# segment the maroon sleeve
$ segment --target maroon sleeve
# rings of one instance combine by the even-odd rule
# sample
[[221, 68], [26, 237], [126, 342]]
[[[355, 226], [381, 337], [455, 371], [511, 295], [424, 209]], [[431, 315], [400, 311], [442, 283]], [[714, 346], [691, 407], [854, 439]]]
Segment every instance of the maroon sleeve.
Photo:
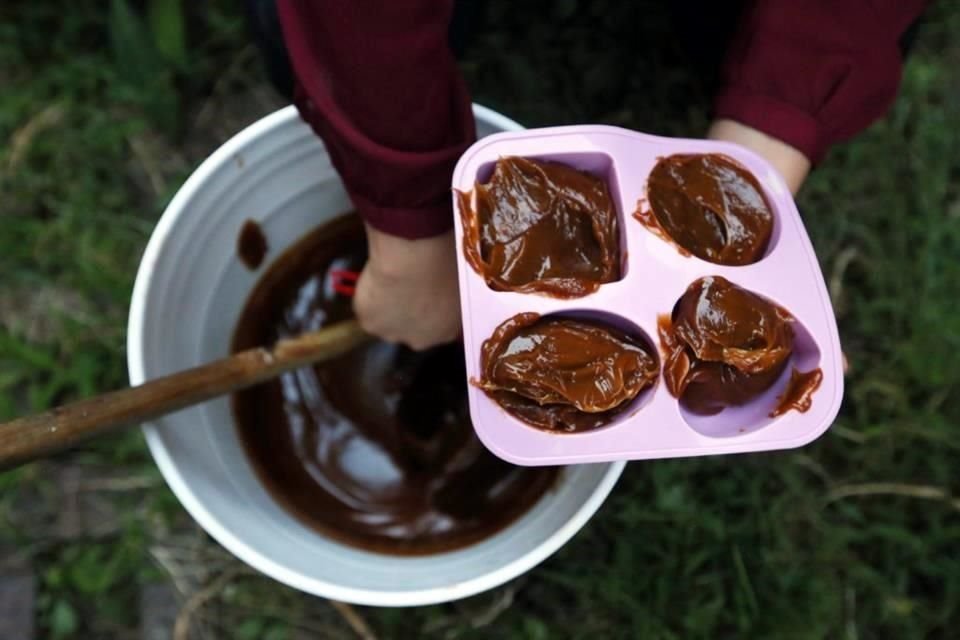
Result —
[[297, 82], [294, 98], [302, 116], [323, 139], [359, 213], [373, 228], [410, 239], [440, 234], [452, 226], [450, 184], [453, 167], [475, 134], [469, 94], [448, 46], [448, 29], [453, 0], [279, 0], [279, 15]]
[[795, 147], [816, 163], [831, 145], [858, 133], [886, 112], [896, 96], [901, 74], [900, 37], [922, 11], [926, 1], [920, 0], [757, 0], [747, 8], [724, 65], [723, 86], [715, 101], [716, 117], [732, 119], [764, 132]]

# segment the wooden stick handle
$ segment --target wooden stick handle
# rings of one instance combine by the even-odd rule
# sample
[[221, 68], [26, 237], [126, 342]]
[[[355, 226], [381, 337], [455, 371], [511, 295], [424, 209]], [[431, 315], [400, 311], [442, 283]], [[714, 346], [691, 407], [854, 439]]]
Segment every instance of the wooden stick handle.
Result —
[[230, 392], [257, 384], [287, 371], [312, 363], [334, 358], [346, 353], [370, 338], [353, 319], [318, 331], [278, 342], [271, 348], [257, 348], [241, 352], [217, 361], [150, 381], [138, 386], [111, 392], [52, 409], [44, 413], [20, 418], [0, 425], [0, 469], [9, 468], [74, 445], [83, 440], [122, 425], [135, 425]]

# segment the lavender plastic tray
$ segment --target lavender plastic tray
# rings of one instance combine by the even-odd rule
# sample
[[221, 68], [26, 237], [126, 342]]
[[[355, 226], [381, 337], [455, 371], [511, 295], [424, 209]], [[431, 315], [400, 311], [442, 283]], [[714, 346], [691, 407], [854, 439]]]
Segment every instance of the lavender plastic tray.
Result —
[[[454, 171], [453, 188], [470, 192], [476, 181], [487, 182], [499, 157], [518, 156], [560, 162], [605, 178], [618, 211], [623, 256], [623, 278], [602, 286], [594, 294], [572, 300], [491, 290], [465, 260], [462, 249], [463, 230], [457, 201], [454, 197], [467, 377], [479, 378], [481, 345], [503, 321], [521, 312], [599, 318], [646, 337], [658, 350], [657, 315], [668, 314], [690, 283], [703, 276], [719, 275], [780, 305], [795, 317], [795, 346], [791, 364], [770, 391], [747, 405], [709, 416], [690, 415], [669, 393], [661, 380], [634, 400], [633, 405], [608, 426], [584, 433], [553, 433], [533, 428], [506, 413], [481, 390], [470, 385], [469, 404], [474, 427], [481, 441], [499, 457], [520, 465], [546, 465], [723, 454], [799, 447], [819, 437], [831, 424], [839, 411], [843, 393], [842, 359], [835, 317], [818, 262], [789, 190], [775, 170], [762, 158], [735, 144], [704, 140], [663, 138], [614, 127], [591, 125], [536, 129], [498, 134], [482, 139], [467, 150]], [[776, 216], [768, 254], [754, 265], [734, 267], [723, 266], [680, 254], [676, 246], [654, 235], [631, 215], [645, 199], [646, 179], [658, 158], [677, 153], [722, 153], [739, 161], [759, 179]], [[807, 413], [791, 411], [777, 418], [768, 418], [794, 367], [804, 371], [820, 366], [824, 378]]]

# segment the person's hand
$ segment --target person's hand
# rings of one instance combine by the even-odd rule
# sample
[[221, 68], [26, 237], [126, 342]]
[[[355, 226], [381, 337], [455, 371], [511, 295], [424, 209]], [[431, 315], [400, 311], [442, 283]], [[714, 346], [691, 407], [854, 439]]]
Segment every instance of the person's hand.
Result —
[[784, 179], [791, 192], [795, 195], [809, 173], [811, 166], [810, 160], [800, 151], [784, 142], [751, 127], [729, 119], [719, 119], [712, 123], [707, 134], [707, 138], [737, 143], [753, 151], [771, 163]]
[[354, 300], [354, 310], [358, 321], [364, 330], [386, 341], [405, 344], [414, 349], [421, 350], [456, 339], [461, 334], [461, 326], [455, 241], [452, 231], [440, 236], [416, 240], [408, 240], [381, 232], [367, 226], [368, 261], [358, 280]]

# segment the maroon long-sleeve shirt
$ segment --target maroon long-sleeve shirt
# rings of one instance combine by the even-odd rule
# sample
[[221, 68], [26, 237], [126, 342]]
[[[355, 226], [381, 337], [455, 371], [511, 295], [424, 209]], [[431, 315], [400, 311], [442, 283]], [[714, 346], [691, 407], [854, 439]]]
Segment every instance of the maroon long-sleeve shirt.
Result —
[[[475, 136], [469, 94], [448, 46], [448, 27], [454, 0], [279, 0], [280, 18], [296, 79], [295, 101], [303, 117], [323, 139], [357, 209], [371, 227], [410, 239], [440, 234], [452, 226], [449, 189], [453, 166]], [[886, 112], [897, 94], [901, 71], [900, 36], [921, 13], [926, 0], [756, 0], [747, 8], [724, 65], [723, 85], [715, 100], [715, 116], [736, 120], [792, 145], [816, 163], [832, 144], [856, 134]]]

